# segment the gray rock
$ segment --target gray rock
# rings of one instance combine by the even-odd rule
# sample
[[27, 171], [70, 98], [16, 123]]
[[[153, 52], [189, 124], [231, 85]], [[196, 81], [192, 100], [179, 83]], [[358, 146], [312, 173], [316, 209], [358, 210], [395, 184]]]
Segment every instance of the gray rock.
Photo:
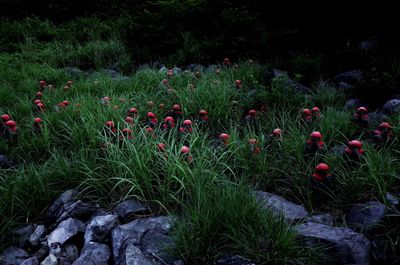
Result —
[[306, 221], [315, 223], [322, 224], [330, 226], [333, 226], [334, 222], [333, 220], [333, 216], [331, 214], [327, 213], [319, 213], [321, 214], [316, 214], [306, 218]]
[[125, 80], [129, 80], [129, 77], [124, 76], [120, 73], [114, 70], [109, 69], [105, 69], [104, 72], [112, 79], [118, 81]]
[[358, 99], [352, 98], [354, 99], [350, 99], [345, 102], [345, 109], [350, 110], [355, 110], [360, 104], [360, 100]]
[[144, 213], [148, 213], [149, 209], [146, 205], [135, 199], [130, 199], [124, 201], [120, 203], [114, 207], [113, 212], [118, 215], [118, 216], [123, 222], [127, 222], [131, 221], [136, 214]]
[[65, 204], [66, 205], [71, 204], [75, 201], [78, 194], [79, 193], [75, 190], [68, 190], [63, 193], [60, 196], [50, 207], [48, 210], [48, 216], [52, 218], [56, 219], [63, 213]]
[[352, 85], [357, 84], [363, 80], [363, 75], [361, 70], [351, 70], [353, 71], [349, 71], [337, 74], [334, 78], [337, 83], [343, 82]]
[[359, 228], [363, 231], [367, 231], [373, 228], [384, 218], [386, 211], [386, 206], [378, 201], [371, 201], [366, 203], [358, 204], [353, 205], [346, 217], [346, 222], [351, 225]]
[[289, 222], [293, 222], [301, 220], [305, 218], [308, 214], [304, 207], [291, 202], [279, 196], [274, 194], [261, 191], [256, 191], [255, 195], [258, 198], [265, 208], [270, 209], [274, 213], [282, 216]]
[[214, 265], [255, 265], [255, 263], [249, 260], [237, 255], [225, 255], [220, 257], [215, 260]]
[[13, 230], [13, 234], [18, 238], [19, 246], [20, 247], [22, 248], [25, 247], [25, 246], [29, 240], [30, 235], [33, 233], [36, 227], [32, 224], [28, 224], [28, 225], [23, 226]]
[[119, 258], [119, 261], [115, 263], [121, 265], [151, 265], [153, 264], [150, 260], [146, 258], [140, 249], [138, 248], [133, 244], [128, 244], [125, 249], [125, 250]]
[[87, 74], [87, 73], [80, 69], [76, 67], [64, 67], [63, 69], [66, 74], [70, 76], [77, 77], [82, 76], [86, 76]]
[[92, 219], [88, 225], [87, 224], [86, 231], [84, 237], [86, 242], [92, 241], [96, 242], [105, 243], [109, 237], [111, 233], [112, 230], [117, 226], [117, 222], [118, 216], [116, 215], [106, 215], [102, 216], [97, 216]]
[[137, 247], [145, 254], [147, 258], [153, 258], [148, 254], [153, 253], [155, 254], [164, 260], [169, 261], [170, 257], [163, 251], [165, 246], [170, 244], [171, 242], [168, 237], [173, 221], [171, 217], [163, 216], [158, 217], [153, 217], [137, 219], [127, 224], [116, 227], [112, 232], [112, 241], [113, 253], [115, 262], [120, 262], [120, 256], [125, 256], [126, 249], [131, 243]]
[[47, 241], [50, 248], [53, 243], [58, 243], [63, 244], [69, 239], [76, 235], [80, 232], [84, 232], [85, 230], [85, 226], [83, 222], [77, 219], [71, 218], [61, 222], [56, 229], [49, 234], [47, 238]]
[[29, 241], [32, 246], [37, 246], [39, 243], [40, 238], [42, 238], [44, 236], [45, 232], [45, 226], [43, 225], [38, 225], [32, 234], [30, 235], [29, 240]]
[[32, 257], [28, 259], [27, 259], [20, 264], [22, 265], [39, 265], [39, 261], [37, 257]]
[[19, 265], [24, 261], [29, 258], [28, 254], [25, 250], [18, 248], [14, 247], [10, 247], [6, 249], [5, 250], [0, 256], [0, 264], [3, 265]]
[[351, 90], [353, 87], [353, 86], [345, 82], [339, 82], [338, 87], [340, 90], [347, 91]]
[[397, 208], [399, 205], [399, 199], [394, 195], [388, 192], [385, 195], [385, 197], [388, 202], [393, 208]]
[[[314, 247], [320, 247], [318, 246], [328, 247], [335, 260], [335, 264], [348, 264], [367, 265], [369, 264], [370, 244], [369, 240], [364, 236], [346, 227], [333, 227], [322, 224], [318, 224], [310, 222], [307, 222], [297, 227], [297, 230], [300, 236], [304, 237], [308, 245]], [[331, 263], [323, 263], [327, 265]]]
[[50, 255], [46, 257], [41, 263], [41, 265], [58, 265], [58, 263], [57, 258], [52, 254], [48, 254]]
[[81, 253], [80, 257], [71, 264], [76, 265], [108, 265], [108, 261], [110, 258], [111, 254], [110, 250], [107, 245], [95, 242], [87, 242], [84, 246]]
[[42, 245], [39, 250], [38, 249], [34, 255], [35, 256], [40, 260], [45, 258], [49, 253], [49, 248], [47, 244], [47, 242], [41, 242]]
[[79, 251], [77, 247], [77, 246], [70, 244], [68, 245], [66, 245], [62, 248], [61, 253], [59, 260], [59, 265], [71, 265], [79, 256]]
[[49, 253], [53, 255], [57, 258], [59, 258], [61, 255], [62, 248], [61, 247], [61, 243], [59, 242], [55, 242], [49, 245]]
[[187, 68], [189, 71], [194, 72], [198, 71], [200, 72], [204, 72], [205, 67], [203, 65], [195, 63], [191, 63], [193, 64], [189, 64], [187, 67]]
[[272, 78], [284, 78], [286, 82], [286, 85], [294, 88], [297, 92], [301, 93], [306, 94], [310, 93], [311, 89], [293, 80], [284, 72], [278, 69], [272, 69]]
[[83, 221], [87, 221], [92, 215], [94, 213], [99, 209], [100, 209], [100, 205], [98, 203], [88, 202], [84, 202], [80, 200], [77, 201], [69, 205], [65, 205], [64, 210], [64, 211], [59, 217], [57, 220], [57, 223], [69, 218], [75, 218], [79, 219]]
[[383, 111], [384, 113], [389, 115], [398, 114], [400, 113], [400, 99], [391, 99], [385, 103], [383, 107]]
[[206, 69], [205, 72], [209, 74], [214, 74], [218, 68], [218, 66], [214, 64], [211, 64], [213, 65], [209, 65]]

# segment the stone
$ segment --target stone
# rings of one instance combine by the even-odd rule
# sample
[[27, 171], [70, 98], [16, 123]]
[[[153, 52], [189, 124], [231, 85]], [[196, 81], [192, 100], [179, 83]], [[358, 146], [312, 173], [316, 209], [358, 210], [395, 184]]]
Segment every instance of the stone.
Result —
[[255, 195], [260, 201], [263, 205], [263, 207], [269, 209], [275, 214], [282, 215], [286, 221], [290, 222], [294, 222], [299, 221], [305, 218], [308, 214], [304, 207], [291, 202], [280, 196], [274, 194], [261, 191], [256, 191]]
[[56, 219], [61, 215], [64, 210], [64, 206], [67, 204], [73, 203], [76, 199], [78, 192], [75, 190], [68, 190], [63, 193], [60, 196], [57, 200], [55, 200], [53, 204], [49, 207], [48, 212], [48, 216], [51, 218]]
[[22, 265], [39, 265], [39, 259], [36, 257], [32, 257], [28, 259], [27, 259], [20, 264]]
[[69, 76], [76, 77], [83, 76], [87, 75], [87, 73], [80, 69], [76, 67], [64, 67], [63, 69], [65, 73]]
[[114, 70], [109, 69], [105, 69], [104, 71], [106, 75], [108, 75], [111, 79], [119, 81], [124, 80], [129, 80], [129, 77], [124, 76], [120, 73]]
[[64, 211], [59, 217], [57, 220], [57, 223], [69, 218], [75, 218], [79, 219], [83, 221], [87, 221], [92, 215], [94, 213], [99, 209], [100, 209], [100, 205], [98, 203], [88, 202], [84, 202], [80, 200], [77, 201], [69, 205], [65, 205], [64, 210]]
[[118, 204], [114, 207], [113, 212], [114, 213], [119, 217], [121, 221], [125, 222], [129, 222], [134, 216], [135, 218], [137, 214], [147, 213], [151, 211], [149, 209], [146, 205], [135, 199], [130, 199], [122, 202]]
[[61, 222], [54, 231], [53, 231], [48, 235], [47, 240], [48, 244], [50, 248], [53, 243], [58, 243], [63, 244], [68, 240], [79, 233], [80, 232], [84, 232], [85, 230], [85, 226], [83, 222], [77, 219], [71, 218]]
[[316, 223], [322, 224], [330, 226], [333, 226], [334, 222], [333, 220], [333, 216], [331, 214], [327, 213], [319, 213], [321, 214], [316, 214], [306, 218], [306, 221]]
[[119, 261], [115, 264], [122, 265], [151, 265], [153, 264], [150, 260], [146, 258], [140, 249], [138, 248], [133, 244], [128, 244], [125, 249], [124, 253], [119, 257]]
[[386, 114], [390, 115], [399, 114], [400, 112], [400, 99], [391, 99], [384, 104], [383, 108], [383, 112]]
[[32, 246], [36, 246], [40, 243], [39, 240], [44, 236], [45, 232], [45, 226], [43, 225], [38, 225], [32, 234], [30, 235], [29, 240], [29, 241]]
[[57, 259], [53, 254], [49, 254], [49, 256], [48, 256], [39, 264], [44, 265], [58, 265], [58, 263]]
[[399, 205], [399, 199], [394, 195], [391, 193], [387, 192], [385, 195], [385, 197], [387, 201], [391, 206], [393, 208], [397, 208]]
[[29, 257], [28, 253], [24, 250], [19, 248], [14, 247], [10, 247], [6, 249], [5, 249], [3, 253], [0, 256], [0, 264], [3, 265], [19, 265], [24, 261], [29, 258]]
[[53, 255], [57, 258], [59, 258], [61, 255], [62, 248], [61, 247], [61, 243], [57, 242], [55, 242], [49, 245], [49, 253]]
[[378, 201], [372, 201], [364, 203], [358, 204], [353, 205], [349, 212], [346, 216], [346, 222], [350, 225], [354, 226], [361, 229], [363, 231], [368, 231], [375, 227], [385, 216], [386, 212], [386, 206]]
[[19, 247], [23, 248], [29, 242], [29, 238], [30, 236], [34, 231], [36, 227], [32, 224], [28, 224], [28, 225], [23, 226], [13, 230], [13, 234], [18, 238], [19, 246]]
[[126, 256], [126, 250], [129, 245], [132, 244], [140, 249], [146, 257], [151, 259], [150, 253], [155, 254], [162, 259], [170, 263], [170, 257], [163, 251], [165, 247], [171, 244], [171, 240], [168, 238], [169, 232], [172, 226], [173, 220], [171, 217], [165, 216], [160, 216], [158, 217], [151, 217], [138, 219], [126, 224], [117, 226], [112, 232], [112, 244], [114, 260], [115, 262], [119, 262], [121, 256]]
[[111, 251], [107, 245], [95, 242], [86, 242], [82, 250], [81, 254], [78, 259], [73, 262], [72, 265], [107, 265], [111, 255]]
[[34, 255], [35, 256], [40, 260], [45, 258], [49, 253], [49, 248], [47, 244], [47, 242], [42, 242], [41, 244], [42, 246], [38, 249]]
[[214, 265], [256, 265], [255, 263], [249, 260], [237, 255], [225, 255], [220, 257], [215, 260]]
[[86, 231], [84, 237], [86, 242], [92, 241], [101, 243], [105, 243], [110, 236], [112, 230], [117, 226], [117, 222], [118, 216], [116, 215], [105, 215], [103, 216], [97, 216], [92, 219], [88, 225], [87, 224]]
[[[307, 222], [297, 227], [297, 231], [305, 240], [306, 244], [312, 247], [328, 247], [331, 255], [333, 255], [335, 260], [335, 264], [344, 264], [365, 265], [369, 265], [370, 245], [369, 240], [364, 236], [346, 227], [333, 227], [318, 223]], [[332, 264], [328, 262], [322, 264]], [[329, 256], [325, 258], [329, 260]]]
[[78, 247], [72, 244], [67, 244], [69, 245], [66, 245], [62, 248], [61, 253], [59, 260], [59, 265], [71, 265], [74, 261], [78, 259], [79, 255], [79, 252]]
[[353, 85], [360, 83], [363, 79], [363, 74], [361, 70], [353, 70], [351, 71], [343, 72], [336, 75], [334, 78], [337, 83], [343, 82], [348, 84]]
[[284, 78], [286, 82], [286, 86], [287, 85], [294, 88], [298, 93], [306, 94], [310, 93], [311, 89], [293, 80], [284, 72], [278, 69], [272, 69], [271, 77], [274, 78]]

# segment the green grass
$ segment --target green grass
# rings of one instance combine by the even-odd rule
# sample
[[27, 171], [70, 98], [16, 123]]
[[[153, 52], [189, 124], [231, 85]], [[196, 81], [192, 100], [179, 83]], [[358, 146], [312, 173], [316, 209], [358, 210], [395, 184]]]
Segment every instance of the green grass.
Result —
[[[59, 67], [86, 64], [95, 69], [101, 69], [115, 62], [130, 65], [129, 57], [123, 44], [112, 35], [105, 39], [89, 32], [90, 38], [82, 33], [73, 40], [66, 36], [52, 42], [29, 38], [20, 28], [20, 35], [12, 37], [19, 41], [18, 51], [0, 54], [0, 113], [9, 113], [18, 123], [19, 132], [17, 145], [12, 147], [0, 139], [0, 149], [21, 164], [15, 169], [0, 171], [0, 235], [1, 245], [7, 243], [8, 232], [18, 225], [39, 220], [47, 208], [58, 195], [69, 188], [78, 188], [82, 198], [98, 201], [106, 208], [123, 199], [134, 196], [148, 203], [154, 213], [175, 215], [178, 221], [173, 231], [177, 246], [175, 255], [190, 264], [203, 264], [221, 254], [239, 254], [254, 260], [259, 264], [318, 264], [317, 254], [297, 240], [292, 227], [262, 208], [251, 194], [251, 190], [258, 189], [279, 194], [297, 203], [304, 204], [310, 212], [329, 211], [339, 220], [351, 204], [376, 198], [383, 201], [385, 193], [400, 188], [398, 143], [377, 148], [370, 144], [365, 144], [366, 156], [359, 167], [349, 168], [340, 156], [329, 154], [308, 158], [303, 155], [304, 143], [313, 130], [320, 130], [328, 148], [347, 142], [354, 129], [350, 123], [351, 111], [343, 110], [344, 94], [325, 81], [318, 82], [313, 86], [311, 95], [305, 96], [286, 86], [283, 78], [273, 80], [272, 84], [264, 84], [263, 77], [266, 67], [257, 64], [241, 63], [236, 67], [222, 70], [221, 74], [205, 73], [198, 79], [190, 72], [172, 76], [168, 85], [176, 91], [171, 93], [160, 83], [166, 76], [155, 69], [143, 68], [129, 75], [129, 80], [114, 81], [101, 70], [89, 76], [71, 77]], [[148, 111], [154, 111], [161, 121], [172, 105], [181, 104], [185, 117], [195, 120], [200, 109], [209, 111], [210, 123], [207, 129], [195, 127], [191, 136], [182, 137], [176, 132], [155, 131], [157, 138], [151, 137], [141, 125]], [[310, 185], [310, 177], [315, 166], [323, 160], [329, 164], [336, 179], [328, 191], [326, 203], [321, 203]], [[139, 109], [139, 117], [132, 128], [133, 140], [116, 141], [104, 134], [104, 123], [112, 119], [119, 130], [129, 126], [123, 121], [130, 106]], [[54, 91], [45, 91], [43, 100], [48, 110], [42, 114], [33, 110], [33, 100], [40, 79], [54, 86]], [[265, 104], [266, 113], [258, 112], [259, 132], [253, 131], [244, 124], [243, 112]], [[319, 106], [322, 113], [321, 121], [306, 125], [301, 122], [301, 109]], [[230, 144], [224, 148], [212, 149], [212, 143], [222, 131], [230, 134]], [[39, 136], [32, 135], [32, 122], [36, 116], [44, 120], [44, 133]], [[249, 154], [248, 138], [257, 138], [262, 152], [256, 156]], [[283, 130], [282, 141], [270, 143], [269, 135], [277, 126]], [[190, 146], [193, 163], [188, 163], [178, 151], [184, 144]], [[71, 103], [63, 112], [56, 113], [52, 106], [66, 99]], [[74, 83], [72, 89], [66, 92], [62, 88], [70, 78]], [[100, 99], [105, 96], [111, 97], [109, 106], [101, 105]], [[168, 146], [163, 154], [156, 148], [160, 141]], [[47, 24], [48, 35], [61, 33]], [[242, 89], [236, 89], [233, 82], [237, 79], [242, 80]], [[396, 243], [396, 233], [392, 232], [389, 242]], [[155, 101], [153, 108], [146, 105], [149, 100]], [[165, 104], [164, 110], [157, 107], [161, 103]], [[390, 231], [398, 231], [398, 224]], [[399, 124], [393, 117], [393, 124]]]

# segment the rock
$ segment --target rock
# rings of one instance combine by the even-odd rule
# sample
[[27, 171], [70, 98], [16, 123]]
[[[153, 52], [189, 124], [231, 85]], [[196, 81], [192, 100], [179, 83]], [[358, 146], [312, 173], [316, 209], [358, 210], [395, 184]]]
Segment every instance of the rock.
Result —
[[119, 261], [115, 263], [121, 265], [151, 265], [153, 264], [150, 260], [146, 258], [140, 249], [138, 248], [133, 244], [128, 244], [125, 249], [124, 253], [119, 257]]
[[45, 258], [49, 253], [49, 248], [47, 244], [47, 242], [43, 242], [40, 244], [42, 244], [41, 248], [37, 251], [36, 252], [34, 255], [35, 256], [40, 260]]
[[215, 74], [215, 73], [218, 68], [218, 66], [214, 64], [211, 65], [210, 65], [206, 68], [205, 72], [209, 74]]
[[64, 211], [59, 217], [57, 220], [57, 223], [69, 218], [75, 218], [79, 219], [83, 221], [87, 221], [92, 215], [94, 213], [99, 209], [100, 209], [100, 205], [98, 203], [88, 202], [84, 202], [80, 200], [77, 201], [69, 205], [65, 205], [64, 210]]
[[180, 260], [176, 261], [172, 264], [175, 265], [185, 265], [184, 261]]
[[102, 216], [97, 216], [92, 219], [88, 225], [87, 224], [86, 231], [84, 237], [86, 242], [92, 241], [101, 243], [105, 243], [109, 237], [111, 233], [111, 232], [117, 225], [117, 220], [118, 216], [116, 215], [106, 215]]
[[129, 219], [134, 219], [131, 217], [135, 217], [135, 215], [143, 213], [147, 213], [150, 211], [147, 207], [146, 205], [135, 199], [130, 199], [122, 202], [115, 206], [113, 210], [114, 213], [117, 214], [121, 221], [126, 222], [132, 221]]
[[287, 85], [294, 88], [297, 92], [301, 93], [306, 94], [310, 93], [311, 89], [293, 80], [284, 72], [278, 69], [272, 69], [272, 72], [271, 77], [274, 78], [285, 78], [286, 82], [286, 86]]
[[75, 190], [68, 190], [61, 194], [61, 195], [50, 207], [48, 210], [48, 216], [54, 219], [56, 219], [63, 213], [65, 205], [73, 203], [76, 199], [78, 192]]
[[171, 242], [168, 237], [173, 221], [171, 217], [163, 216], [158, 217], [153, 217], [137, 219], [127, 224], [116, 227], [112, 232], [112, 246], [115, 263], [120, 261], [120, 256], [126, 256], [125, 252], [127, 247], [132, 244], [139, 248], [147, 258], [153, 258], [148, 254], [153, 253], [168, 262], [170, 258], [163, 250], [164, 246], [171, 244]]
[[349, 71], [337, 74], [334, 78], [337, 83], [343, 82], [348, 84], [353, 85], [357, 84], [363, 80], [363, 75], [361, 70], [351, 70], [353, 71]]
[[59, 258], [61, 255], [62, 248], [61, 247], [61, 243], [57, 242], [55, 242], [49, 245], [49, 253], [53, 255], [57, 258]]
[[384, 113], [389, 115], [398, 114], [400, 113], [400, 99], [391, 99], [385, 103], [383, 107], [383, 111]]
[[193, 64], [189, 64], [187, 67], [187, 68], [189, 71], [194, 72], [198, 71], [200, 72], [204, 72], [205, 67], [203, 65], [195, 63], [191, 63]]
[[88, 74], [86, 73], [82, 70], [76, 67], [64, 67], [63, 69], [65, 73], [69, 76], [76, 77], [82, 76], [86, 76]]
[[120, 73], [114, 70], [109, 69], [105, 69], [104, 71], [106, 75], [108, 75], [111, 79], [119, 81], [124, 80], [129, 80], [129, 77], [124, 76]]
[[8, 169], [13, 167], [14, 165], [15, 167], [15, 163], [11, 160], [4, 154], [0, 154], [0, 169]]
[[[370, 244], [369, 240], [364, 236], [346, 227], [333, 227], [318, 223], [307, 222], [298, 226], [297, 230], [300, 235], [305, 238], [307, 245], [314, 247], [328, 247], [334, 256], [335, 260], [335, 264], [369, 265]], [[332, 264], [330, 263], [322, 263], [325, 264]]]
[[308, 214], [304, 207], [291, 202], [279, 196], [274, 194], [261, 191], [256, 191], [256, 197], [262, 202], [264, 207], [270, 210], [274, 213], [282, 216], [289, 222], [293, 222], [301, 220], [305, 218]]
[[25, 247], [25, 246], [29, 240], [30, 235], [33, 233], [36, 227], [32, 224], [28, 224], [28, 225], [23, 226], [13, 230], [13, 234], [18, 238], [19, 246], [20, 247], [22, 248]]
[[225, 255], [216, 259], [216, 260], [214, 263], [214, 265], [255, 265], [255, 263], [249, 260], [237, 255], [232, 255], [234, 256], [229, 255]]
[[371, 229], [375, 226], [384, 218], [386, 211], [386, 206], [378, 201], [371, 201], [366, 203], [358, 204], [353, 205], [346, 217], [346, 222], [351, 225], [359, 228], [363, 231], [367, 231]]
[[77, 246], [70, 244], [68, 245], [66, 245], [62, 248], [61, 253], [59, 260], [59, 265], [71, 265], [79, 256], [79, 251], [77, 247]]
[[18, 248], [14, 247], [10, 247], [6, 249], [5, 250], [0, 256], [0, 264], [3, 265], [19, 265], [29, 257], [28, 254], [25, 250]]
[[306, 218], [306, 221], [315, 223], [322, 224], [330, 226], [333, 226], [334, 220], [333, 222], [333, 217], [331, 214], [327, 213], [319, 213], [321, 214], [316, 214]]
[[353, 87], [353, 86], [345, 82], [339, 82], [338, 87], [340, 90], [347, 91], [351, 90]]
[[28, 259], [27, 259], [20, 264], [22, 265], [39, 265], [39, 261], [37, 257], [32, 257]]
[[399, 202], [398, 198], [394, 197], [396, 196], [390, 193], [388, 191], [385, 195], [385, 197], [387, 201], [393, 208], [397, 208], [399, 206]]
[[111, 254], [110, 250], [107, 245], [95, 242], [87, 242], [84, 246], [81, 253], [80, 257], [71, 264], [76, 265], [108, 265], [108, 261], [110, 258]]
[[41, 264], [42, 265], [58, 265], [58, 263], [57, 258], [52, 254], [48, 254], [50, 255], [46, 257]]
[[45, 232], [45, 226], [43, 225], [38, 225], [32, 234], [30, 235], [29, 240], [29, 241], [32, 246], [37, 246], [39, 243], [40, 238], [42, 238], [44, 236]]
[[388, 121], [389, 120], [388, 117], [381, 112], [370, 112], [369, 115], [369, 119], [370, 125], [373, 129], [374, 128], [378, 127], [380, 123], [384, 121]]
[[64, 244], [67, 240], [71, 238], [80, 232], [84, 232], [85, 230], [85, 226], [83, 222], [77, 219], [71, 218], [61, 222], [56, 229], [49, 234], [47, 238], [47, 241], [50, 248], [53, 243], [57, 243]]
[[360, 104], [360, 100], [358, 99], [352, 98], [354, 99], [348, 99], [345, 103], [345, 109], [350, 110], [356, 110], [356, 109]]

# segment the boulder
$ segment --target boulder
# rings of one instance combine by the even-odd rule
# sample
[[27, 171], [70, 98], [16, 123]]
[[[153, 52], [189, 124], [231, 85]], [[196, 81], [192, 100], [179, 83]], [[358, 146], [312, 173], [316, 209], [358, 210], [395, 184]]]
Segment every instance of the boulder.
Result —
[[330, 226], [333, 226], [334, 222], [333, 217], [331, 214], [327, 213], [319, 213], [306, 218], [306, 221], [315, 223], [322, 224]]
[[61, 214], [57, 220], [57, 224], [58, 223], [69, 218], [75, 218], [79, 219], [83, 221], [87, 221], [92, 215], [94, 213], [99, 209], [100, 209], [100, 205], [98, 203], [88, 202], [84, 202], [80, 200], [68, 205], [65, 205], [63, 213]]
[[296, 91], [300, 93], [307, 94], [311, 92], [311, 89], [293, 80], [284, 72], [278, 69], [272, 69], [272, 71], [270, 75], [273, 78], [284, 78], [286, 81], [286, 85], [294, 88], [295, 90]]
[[39, 261], [37, 257], [32, 257], [28, 259], [27, 259], [20, 264], [22, 265], [39, 265]]
[[[367, 265], [369, 264], [370, 246], [369, 240], [364, 236], [346, 227], [333, 227], [318, 223], [307, 222], [297, 227], [297, 230], [300, 236], [304, 238], [307, 245], [314, 247], [328, 247], [329, 254], [326, 258], [330, 263], [323, 263], [326, 264], [342, 264]], [[336, 260], [334, 263], [332, 259]]]
[[56, 256], [52, 255], [54, 254], [49, 254], [49, 256], [48, 256], [42, 261], [41, 265], [58, 265], [58, 262]]
[[111, 255], [111, 251], [107, 245], [95, 242], [86, 242], [82, 250], [81, 254], [78, 259], [73, 262], [72, 265], [107, 265]]
[[66, 245], [62, 248], [61, 253], [59, 260], [59, 265], [71, 265], [74, 261], [78, 259], [79, 255], [79, 252], [78, 247], [72, 244], [67, 244], [69, 245]]
[[36, 246], [40, 243], [39, 241], [43, 236], [44, 238], [45, 232], [45, 226], [43, 225], [38, 225], [31, 235], [29, 237], [29, 241], [32, 246]]
[[343, 82], [348, 84], [353, 85], [357, 84], [363, 80], [363, 75], [361, 70], [353, 70], [351, 71], [344, 72], [337, 74], [334, 78], [334, 80], [338, 83]]
[[391, 99], [384, 104], [383, 108], [383, 112], [386, 114], [390, 115], [399, 114], [400, 112], [400, 99]]
[[133, 244], [128, 244], [125, 249], [125, 250], [119, 258], [119, 261], [115, 263], [121, 265], [153, 265], [153, 264], [150, 260], [146, 258], [140, 249], [138, 248]]
[[30, 236], [34, 231], [36, 227], [32, 224], [28, 224], [28, 225], [23, 226], [16, 229], [12, 232], [18, 240], [19, 244], [19, 247], [23, 248], [29, 242], [29, 238]]
[[149, 208], [146, 205], [135, 199], [130, 199], [122, 202], [118, 204], [114, 207], [113, 211], [119, 218], [122, 222], [128, 222], [132, 220], [137, 215], [142, 213], [146, 213], [150, 212]]
[[85, 230], [85, 226], [83, 222], [77, 219], [71, 218], [68, 219], [64, 221], [63, 221], [58, 225], [56, 229], [49, 234], [47, 238], [48, 245], [51, 249], [53, 243], [58, 243], [62, 245], [63, 244], [68, 240], [79, 233], [80, 232], [84, 232]]
[[126, 258], [126, 250], [129, 245], [134, 245], [144, 254], [147, 259], [152, 259], [152, 254], [155, 254], [166, 262], [171, 262], [171, 258], [164, 250], [165, 247], [170, 246], [171, 248], [172, 241], [169, 237], [169, 232], [171, 228], [173, 221], [171, 217], [163, 216], [158, 217], [153, 217], [137, 219], [129, 223], [116, 227], [112, 232], [112, 244], [114, 260], [116, 264], [120, 264], [124, 258], [120, 259], [121, 256]]
[[274, 213], [280, 215], [284, 217], [286, 221], [291, 222], [295, 222], [304, 219], [308, 214], [304, 207], [288, 201], [282, 197], [274, 194], [261, 191], [256, 191], [256, 196], [260, 201], [264, 207], [270, 210]]
[[28, 254], [25, 250], [18, 248], [14, 247], [10, 247], [6, 249], [5, 250], [0, 256], [0, 264], [3, 265], [19, 265], [29, 257]]
[[375, 227], [385, 216], [386, 212], [386, 206], [378, 201], [372, 201], [364, 203], [358, 204], [353, 205], [346, 217], [346, 222], [350, 225], [359, 228], [363, 231], [368, 231]]
[[92, 219], [89, 223], [86, 228], [86, 231], [84, 237], [86, 242], [92, 241], [101, 243], [105, 243], [108, 239], [110, 235], [112, 230], [117, 226], [117, 220], [118, 216], [116, 215], [106, 215], [102, 216], [97, 216]]
[[213, 264], [216, 265], [255, 265], [255, 263], [249, 260], [237, 255], [225, 255], [217, 258]]
[[54, 201], [54, 203], [49, 207], [47, 215], [51, 218], [56, 219], [63, 213], [65, 205], [71, 204], [75, 201], [78, 194], [79, 193], [75, 190], [68, 190], [63, 193], [62, 193], [58, 199]]

